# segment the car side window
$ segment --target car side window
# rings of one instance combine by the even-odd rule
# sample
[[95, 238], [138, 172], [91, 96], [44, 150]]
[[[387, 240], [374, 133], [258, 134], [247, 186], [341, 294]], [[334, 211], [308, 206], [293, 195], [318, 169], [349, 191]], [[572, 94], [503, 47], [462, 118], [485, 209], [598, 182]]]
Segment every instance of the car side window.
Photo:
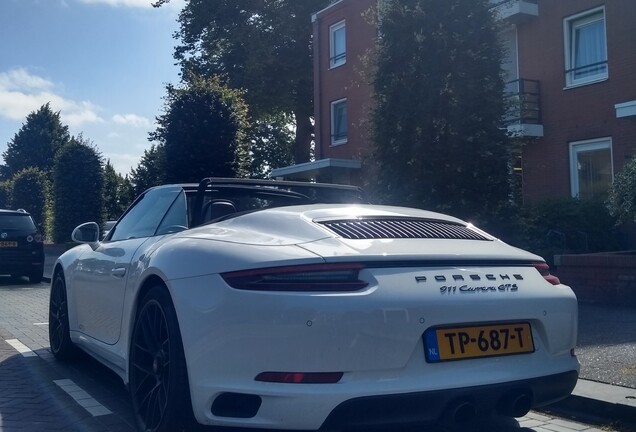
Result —
[[187, 229], [188, 225], [186, 198], [185, 192], [183, 190], [174, 201], [161, 222], [157, 230], [156, 235], [161, 235], [169, 233], [176, 232]]
[[121, 219], [115, 227], [109, 241], [115, 241], [133, 238], [138, 238], [154, 236], [157, 231], [160, 224], [175, 201], [183, 192], [182, 187], [172, 185], [152, 189], [144, 193]]

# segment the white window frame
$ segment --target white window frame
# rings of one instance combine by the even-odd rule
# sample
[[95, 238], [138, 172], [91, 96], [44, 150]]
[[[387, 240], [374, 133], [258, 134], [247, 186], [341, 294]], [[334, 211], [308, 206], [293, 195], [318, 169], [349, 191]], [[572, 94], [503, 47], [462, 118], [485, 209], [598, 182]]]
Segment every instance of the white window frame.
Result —
[[[330, 68], [335, 68], [344, 65], [346, 62], [346, 24], [344, 20], [332, 25], [331, 25], [329, 29], [330, 57]], [[337, 43], [336, 36], [341, 29], [344, 40], [344, 50], [341, 52], [337, 51]]]
[[[346, 144], [348, 140], [348, 121], [347, 102], [347, 98], [342, 98], [331, 102], [330, 104], [331, 134], [331, 146], [335, 146], [339, 145]], [[338, 137], [337, 138], [335, 134], [336, 130], [336, 119], [335, 115], [337, 106], [344, 104], [345, 110], [345, 125], [344, 138]]]
[[[606, 18], [605, 8], [603, 6], [564, 18], [564, 32], [565, 74], [566, 88], [589, 84], [606, 80], [608, 77], [609, 64], [608, 66]], [[576, 30], [599, 20], [603, 21], [603, 40], [605, 56], [604, 65], [599, 65], [599, 72], [595, 74], [577, 78], [576, 79], [574, 70], [576, 63], [574, 48], [576, 43]]]
[[612, 142], [611, 137], [605, 137], [596, 139], [573, 142], [569, 143], [570, 162], [571, 197], [578, 198], [580, 194], [578, 168], [578, 154], [590, 151], [608, 149], [610, 154], [611, 181], [613, 181], [614, 175]]

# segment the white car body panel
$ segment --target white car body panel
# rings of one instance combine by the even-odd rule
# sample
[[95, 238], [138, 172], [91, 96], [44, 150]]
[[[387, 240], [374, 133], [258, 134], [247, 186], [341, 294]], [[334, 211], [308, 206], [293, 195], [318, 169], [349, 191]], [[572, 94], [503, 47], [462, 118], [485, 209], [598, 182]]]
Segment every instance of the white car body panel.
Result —
[[[171, 288], [179, 303], [184, 343], [192, 376], [211, 375], [214, 379], [190, 381], [193, 401], [200, 401], [194, 413], [208, 413], [206, 417], [197, 417], [200, 423], [250, 426], [274, 424], [287, 392], [311, 391], [296, 411], [302, 412], [295, 421], [285, 416], [284, 429], [308, 428], [308, 413], [322, 406], [327, 413], [351, 396], [351, 387], [359, 397], [375, 395], [482, 385], [494, 382], [526, 378], [578, 369], [577, 359], [570, 354], [577, 336], [576, 300], [569, 287], [548, 285], [533, 268], [513, 269], [523, 274], [524, 282], [517, 292], [493, 292], [456, 295], [450, 308], [473, 309], [458, 320], [449, 320], [448, 296], [441, 295], [438, 287], [421, 287], [415, 281], [415, 276], [449, 273], [448, 268], [404, 269], [366, 270], [362, 277], [375, 282], [361, 293], [330, 294], [242, 293], [227, 287], [220, 277], [203, 277], [199, 279], [175, 281]], [[422, 335], [427, 328], [441, 325], [520, 321], [531, 322], [536, 352], [532, 354], [465, 361], [461, 373], [457, 373], [455, 362], [426, 364]], [[209, 413], [214, 395], [227, 391], [238, 391], [266, 395], [258, 417], [246, 420], [216, 418]], [[337, 384], [298, 389], [291, 385], [254, 382], [254, 377], [264, 371], [293, 371], [303, 364], [302, 372], [322, 372], [345, 371], [344, 379]], [[469, 268], [452, 271], [456, 273], [484, 274], [494, 272], [499, 268]], [[310, 429], [318, 428], [324, 417], [318, 413]], [[553, 298], [548, 305], [537, 297], [547, 294]], [[201, 338], [214, 341], [211, 345], [200, 344]], [[214, 307], [222, 302], [224, 311]], [[195, 289], [193, 295], [184, 294], [190, 289]], [[501, 308], [500, 302], [506, 302], [507, 308]], [[302, 396], [294, 394], [294, 403]]]
[[[170, 235], [75, 247], [61, 256], [56, 264], [65, 273], [69, 307], [69, 324], [73, 341], [128, 380], [128, 353], [138, 291], [150, 276], [162, 282], [170, 292], [178, 319], [187, 364], [193, 410], [197, 421], [202, 424], [287, 429], [318, 430], [335, 408], [349, 399], [491, 385], [578, 371], [578, 361], [572, 353], [577, 337], [577, 301], [570, 287], [548, 283], [530, 263], [544, 260], [482, 233], [488, 240], [408, 239], [345, 240], [316, 222], [373, 216], [418, 218], [463, 223], [458, 219], [422, 210], [370, 205], [314, 205], [277, 208], [259, 211]], [[442, 326], [461, 326], [529, 322], [535, 349], [534, 353], [433, 363], [426, 362], [423, 334], [427, 329]], [[303, 292], [255, 291], [231, 288], [220, 274], [259, 268], [352, 261], [367, 265], [358, 276], [369, 285], [356, 292]], [[263, 400], [257, 414], [247, 419], [213, 415], [211, 408], [217, 396], [226, 392], [257, 395]], [[292, 384], [255, 381], [256, 376], [264, 372], [343, 372], [342, 380], [332, 384]], [[111, 272], [125, 267], [124, 276]]]

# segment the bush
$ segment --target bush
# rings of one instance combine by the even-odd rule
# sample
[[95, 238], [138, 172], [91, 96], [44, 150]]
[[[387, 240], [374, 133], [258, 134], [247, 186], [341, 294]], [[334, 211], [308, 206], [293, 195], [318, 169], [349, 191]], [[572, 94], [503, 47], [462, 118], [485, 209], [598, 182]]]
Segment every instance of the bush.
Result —
[[0, 182], [0, 208], [10, 208], [11, 204], [11, 184], [9, 181]]
[[12, 194], [12, 204], [13, 208], [20, 208], [24, 209], [30, 213], [41, 232], [45, 232], [48, 211], [47, 198], [49, 195], [49, 186], [47, 176], [45, 172], [37, 168], [25, 168], [17, 173], [12, 180], [13, 189]]
[[615, 175], [613, 184], [608, 197], [607, 204], [610, 214], [614, 216], [622, 223], [630, 223], [636, 221], [636, 156], [626, 164], [622, 171]]
[[73, 139], [56, 153], [53, 172], [54, 208], [53, 241], [57, 243], [65, 243], [70, 241], [71, 233], [76, 226], [84, 222], [93, 221], [101, 225], [102, 221], [103, 195], [103, 181], [101, 156], [91, 143], [80, 137]]
[[603, 202], [582, 200], [571, 198], [565, 199], [553, 199], [522, 207], [519, 212], [516, 221], [515, 233], [508, 239], [502, 238], [506, 242], [538, 254], [551, 263], [555, 254], [566, 254], [589, 253], [618, 250], [624, 247], [620, 240], [620, 235], [616, 227], [616, 220], [609, 212]]

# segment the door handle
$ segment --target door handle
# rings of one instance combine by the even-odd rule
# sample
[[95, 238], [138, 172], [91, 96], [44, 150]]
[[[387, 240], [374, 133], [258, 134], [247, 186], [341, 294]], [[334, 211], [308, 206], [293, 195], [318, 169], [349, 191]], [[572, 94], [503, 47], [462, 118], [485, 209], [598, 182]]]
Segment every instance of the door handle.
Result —
[[127, 270], [126, 267], [119, 267], [112, 269], [111, 273], [114, 277], [123, 278], [125, 275]]

